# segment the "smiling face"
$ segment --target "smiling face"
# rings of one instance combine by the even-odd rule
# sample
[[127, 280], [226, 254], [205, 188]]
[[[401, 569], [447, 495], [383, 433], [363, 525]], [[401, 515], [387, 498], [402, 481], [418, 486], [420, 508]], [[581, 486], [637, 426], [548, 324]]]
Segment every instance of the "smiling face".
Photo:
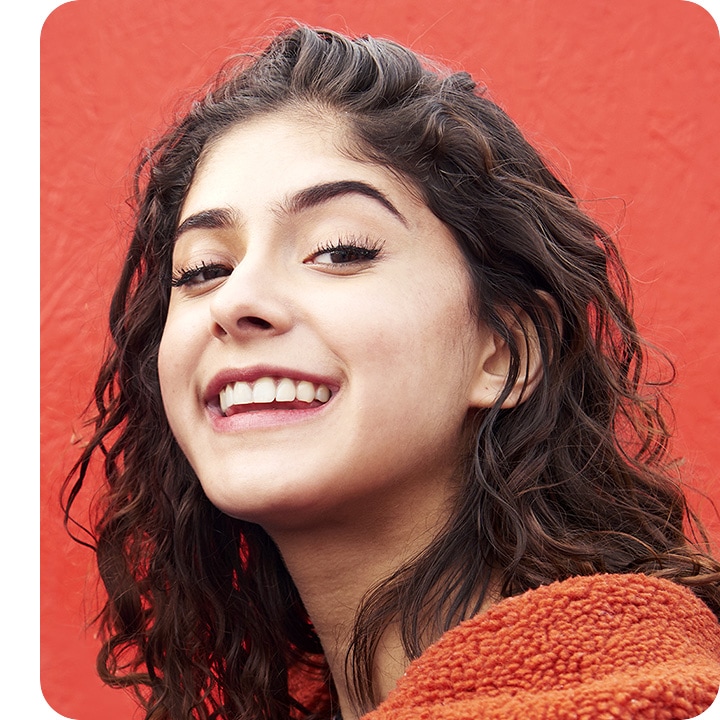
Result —
[[460, 251], [447, 228], [393, 174], [383, 168], [349, 159], [341, 150], [343, 130], [288, 113], [276, 113], [236, 126], [205, 151], [182, 210], [174, 252], [171, 300], [160, 348], [159, 370], [163, 400], [171, 428], [211, 501], [228, 514], [262, 524], [267, 530], [361, 517], [412, 514], [446, 500], [463, 450], [466, 414], [484, 388], [483, 363], [494, 351], [494, 339], [472, 314], [470, 283]]

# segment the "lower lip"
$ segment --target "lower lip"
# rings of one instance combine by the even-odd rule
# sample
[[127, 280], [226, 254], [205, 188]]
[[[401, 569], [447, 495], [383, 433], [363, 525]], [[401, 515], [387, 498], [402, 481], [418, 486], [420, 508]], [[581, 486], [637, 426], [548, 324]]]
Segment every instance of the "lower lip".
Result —
[[331, 400], [320, 405], [310, 405], [306, 408], [263, 408], [262, 405], [254, 406], [258, 409], [250, 409], [227, 416], [220, 414], [218, 410], [208, 409], [211, 424], [215, 431], [223, 433], [230, 433], [250, 430], [278, 428], [308, 421], [317, 417], [324, 412]]

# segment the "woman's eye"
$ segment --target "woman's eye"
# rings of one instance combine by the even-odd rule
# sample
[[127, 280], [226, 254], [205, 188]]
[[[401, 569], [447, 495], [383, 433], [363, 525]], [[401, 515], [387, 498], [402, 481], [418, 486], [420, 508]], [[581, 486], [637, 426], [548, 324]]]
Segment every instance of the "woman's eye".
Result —
[[323, 247], [319, 249], [311, 256], [310, 260], [313, 264], [328, 265], [339, 265], [357, 263], [373, 260], [379, 254], [381, 247], [376, 245], [366, 246], [343, 243], [327, 247]]
[[192, 286], [200, 285], [218, 278], [228, 276], [233, 270], [226, 266], [212, 263], [206, 264], [204, 262], [198, 265], [176, 271], [173, 275], [171, 282], [171, 287]]

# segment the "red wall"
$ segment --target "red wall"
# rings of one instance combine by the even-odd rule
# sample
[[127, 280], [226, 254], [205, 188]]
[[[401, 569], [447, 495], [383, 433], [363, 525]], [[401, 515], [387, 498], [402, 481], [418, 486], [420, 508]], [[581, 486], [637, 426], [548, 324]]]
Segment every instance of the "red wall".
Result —
[[[493, 95], [555, 164], [603, 222], [616, 227], [636, 284], [641, 325], [676, 358], [680, 377], [673, 393], [678, 431], [676, 448], [687, 460], [687, 478], [720, 501], [716, 484], [720, 462], [720, 384], [717, 379], [720, 355], [720, 312], [716, 299], [720, 266], [720, 111], [716, 98], [720, 84], [720, 37], [711, 16], [699, 6], [680, 0], [461, 0], [439, 4], [425, 0], [367, 1], [329, 0], [78, 0], [58, 7], [45, 23], [42, 36], [42, 117], [41, 366], [42, 378], [41, 683], [47, 701], [59, 712], [77, 720], [129, 720], [133, 705], [123, 693], [102, 688], [94, 673], [95, 640], [81, 627], [93, 608], [92, 554], [74, 545], [63, 532], [57, 501], [59, 486], [76, 450], [72, 443], [82, 430], [78, 419], [87, 400], [103, 343], [106, 306], [121, 259], [130, 167], [142, 143], [170, 115], [182, 89], [199, 85], [226, 56], [273, 29], [272, 18], [293, 17], [307, 23], [390, 37], [485, 79]], [[693, 504], [716, 529], [709, 503], [693, 493]]]

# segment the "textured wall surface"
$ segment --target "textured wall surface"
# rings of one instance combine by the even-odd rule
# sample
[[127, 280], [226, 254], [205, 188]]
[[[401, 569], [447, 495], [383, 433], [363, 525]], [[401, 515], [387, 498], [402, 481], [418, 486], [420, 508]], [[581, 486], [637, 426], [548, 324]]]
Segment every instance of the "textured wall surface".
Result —
[[[126, 205], [132, 164], [141, 147], [171, 116], [184, 90], [197, 87], [227, 56], [276, 28], [276, 19], [290, 17], [311, 24], [390, 37], [473, 74], [482, 81], [604, 224], [615, 229], [636, 283], [638, 318], [649, 336], [669, 351], [678, 364], [678, 382], [672, 393], [677, 425], [676, 451], [686, 459], [687, 480], [719, 502], [720, 432], [720, 308], [717, 299], [720, 263], [720, 114], [716, 96], [720, 85], [720, 39], [713, 18], [699, 6], [680, 0], [465, 0], [439, 4], [425, 1], [268, 0], [77, 0], [55, 9], [42, 32], [42, 129], [41, 358], [42, 384], [41, 681], [45, 698], [56, 711], [77, 720], [130, 720], [134, 705], [122, 692], [104, 689], [94, 674], [95, 639], [82, 625], [91, 617], [96, 597], [91, 553], [77, 546], [64, 534], [57, 499], [60, 485], [73, 460], [82, 431], [81, 417], [103, 346], [106, 307], [122, 257], [129, 215]], [[716, 532], [710, 502], [693, 492], [690, 500]]]

